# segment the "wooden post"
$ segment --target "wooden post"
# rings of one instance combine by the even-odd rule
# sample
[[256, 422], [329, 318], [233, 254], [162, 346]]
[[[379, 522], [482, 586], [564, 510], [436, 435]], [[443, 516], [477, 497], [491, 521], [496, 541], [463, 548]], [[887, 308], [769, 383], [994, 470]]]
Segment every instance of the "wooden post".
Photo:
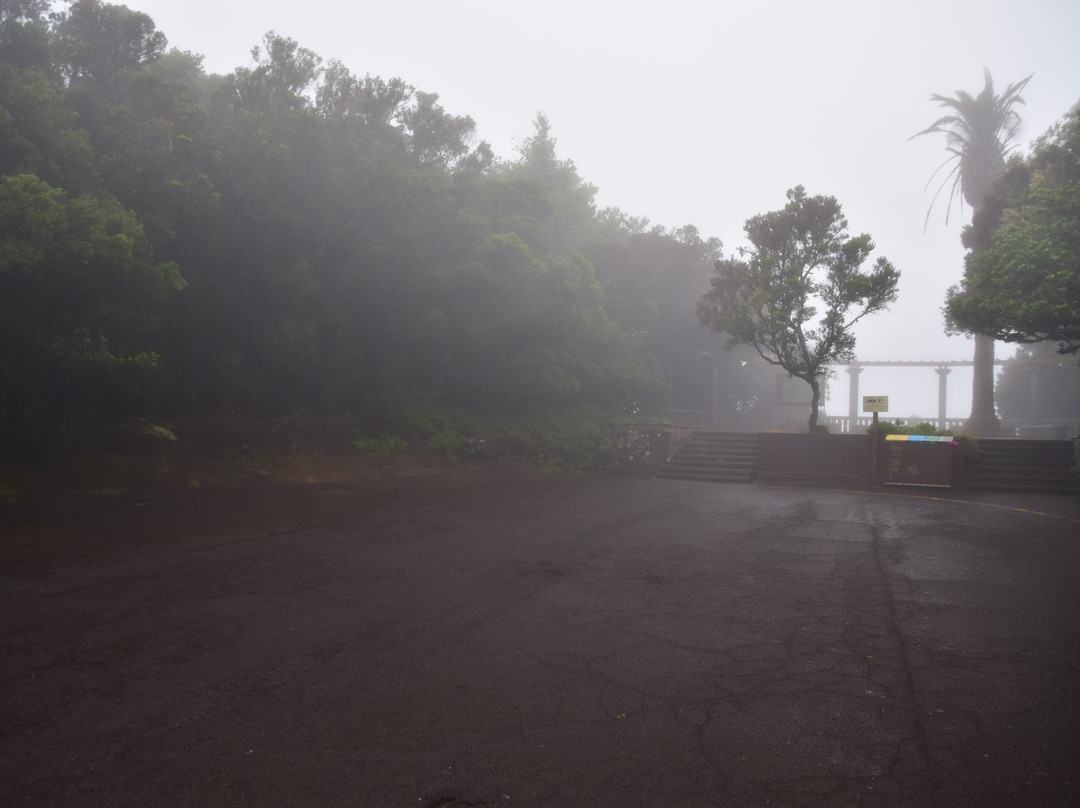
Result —
[[879, 435], [878, 431], [879, 417], [879, 413], [875, 410], [872, 414], [872, 425], [871, 429], [872, 441], [872, 478], [874, 483], [879, 482]]

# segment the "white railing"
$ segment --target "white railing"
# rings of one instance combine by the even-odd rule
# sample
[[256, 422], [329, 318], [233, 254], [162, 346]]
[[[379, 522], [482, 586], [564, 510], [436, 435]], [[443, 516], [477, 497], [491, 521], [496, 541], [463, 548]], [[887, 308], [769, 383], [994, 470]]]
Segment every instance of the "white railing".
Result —
[[[796, 431], [806, 431], [809, 413], [807, 408], [794, 407], [745, 413], [720, 412], [715, 415], [707, 410], [671, 408], [666, 415], [673, 425], [686, 427], [709, 428], [735, 432]], [[832, 434], [863, 434], [874, 423], [871, 415], [856, 417], [853, 429], [848, 416], [836, 416], [822, 415], [818, 422], [828, 427]], [[879, 420], [894, 423], [898, 421], [906, 426], [914, 426], [921, 423], [930, 423], [937, 427], [939, 419], [920, 416], [905, 417], [884, 417]], [[967, 419], [961, 418], [950, 418], [945, 421], [945, 429], [954, 433], [963, 432]]]
[[707, 428], [711, 426], [711, 412], [707, 410], [700, 410], [669, 408], [667, 412], [667, 417], [673, 425], [680, 426]]
[[[825, 416], [820, 420], [829, 426], [830, 432], [840, 434], [857, 433], [865, 433], [873, 423], [873, 416], [860, 416], [855, 419], [854, 429], [849, 423], [850, 418], [846, 416]], [[894, 418], [890, 417], [881, 417], [880, 420], [892, 423], [900, 422], [906, 426], [912, 426], [928, 422], [939, 428], [939, 419], [919, 416]], [[945, 420], [945, 430], [952, 432], [962, 432], [967, 419], [950, 418]]]
[[667, 411], [667, 417], [673, 425], [686, 427], [709, 428], [730, 432], [805, 431], [807, 427], [809, 409], [800, 407], [770, 409], [745, 413], [721, 412], [715, 414], [708, 410], [697, 410], [672, 408]]
[[[674, 426], [709, 428], [733, 432], [806, 431], [808, 415], [808, 408], [792, 407], [746, 413], [719, 412], [715, 418], [710, 410], [672, 408], [667, 411], [667, 418]], [[1028, 438], [1066, 439], [1080, 434], [1080, 425], [1074, 421], [1058, 420], [1035, 424], [1001, 421], [1001, 436]], [[827, 426], [831, 434], [864, 434], [872, 424], [872, 415], [855, 418], [854, 430], [850, 426], [848, 416], [836, 416], [822, 415], [818, 422]], [[939, 419], [921, 416], [901, 417], [885, 417], [879, 419], [893, 423], [899, 421], [908, 427], [927, 422], [937, 427]], [[953, 434], [964, 433], [967, 418], [948, 418], [945, 422], [945, 429]]]

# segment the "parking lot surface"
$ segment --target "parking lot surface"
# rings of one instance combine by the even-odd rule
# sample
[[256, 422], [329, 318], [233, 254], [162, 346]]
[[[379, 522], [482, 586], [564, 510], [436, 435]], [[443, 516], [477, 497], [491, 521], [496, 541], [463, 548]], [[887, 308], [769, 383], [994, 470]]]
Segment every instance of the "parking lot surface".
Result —
[[420, 480], [384, 493], [342, 487], [229, 500], [206, 497], [39, 525], [7, 525], [0, 549], [0, 804], [14, 806], [498, 806], [559, 808], [585, 806], [888, 806], [976, 808], [1080, 805], [1080, 505], [1075, 497], [952, 494], [910, 489], [852, 492], [586, 476], [551, 480], [439, 486]]

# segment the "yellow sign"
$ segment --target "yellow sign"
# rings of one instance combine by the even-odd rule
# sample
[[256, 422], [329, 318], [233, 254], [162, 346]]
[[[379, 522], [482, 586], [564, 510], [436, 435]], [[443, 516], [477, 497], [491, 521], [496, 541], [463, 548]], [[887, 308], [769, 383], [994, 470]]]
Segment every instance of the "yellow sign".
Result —
[[863, 406], [862, 408], [864, 412], [888, 412], [888, 396], [863, 396]]

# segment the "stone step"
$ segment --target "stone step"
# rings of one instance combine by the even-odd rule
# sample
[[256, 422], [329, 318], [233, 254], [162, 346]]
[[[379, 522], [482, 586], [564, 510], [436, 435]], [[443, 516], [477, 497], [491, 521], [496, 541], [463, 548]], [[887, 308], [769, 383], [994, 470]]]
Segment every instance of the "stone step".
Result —
[[720, 433], [708, 431], [695, 431], [689, 435], [677, 452], [657, 475], [662, 478], [714, 482], [749, 482], [753, 480], [758, 466], [757, 436], [753, 435]]
[[690, 471], [670, 468], [666, 468], [657, 473], [657, 478], [710, 482], [751, 482], [755, 476], [751, 473], [739, 474], [717, 470], [709, 471]]
[[758, 465], [757, 460], [753, 458], [745, 459], [721, 459], [705, 456], [698, 457], [692, 456], [679, 455], [667, 465], [713, 467], [718, 466], [748, 469], [756, 469]]
[[978, 462], [971, 465], [969, 474], [1014, 474], [1026, 476], [1074, 476], [1070, 467], [1041, 464], [1017, 463], [1009, 463], [1005, 462], [995, 463]]
[[964, 483], [974, 487], [999, 489], [1080, 492], [1080, 477], [1076, 472], [1075, 448], [1071, 441], [1051, 441], [1000, 439], [985, 439], [977, 442], [975, 454], [968, 460]]
[[1024, 453], [1009, 453], [999, 452], [987, 453], [978, 451], [971, 458], [977, 463], [998, 463], [1042, 465], [1064, 468], [1073, 467], [1075, 460], [1071, 454], [1044, 454], [1040, 455]]
[[1080, 493], [1080, 483], [1068, 480], [1047, 478], [1035, 478], [1005, 477], [987, 478], [975, 476], [965, 478], [965, 485], [970, 488], [1020, 491], [1035, 491], [1065, 493]]

